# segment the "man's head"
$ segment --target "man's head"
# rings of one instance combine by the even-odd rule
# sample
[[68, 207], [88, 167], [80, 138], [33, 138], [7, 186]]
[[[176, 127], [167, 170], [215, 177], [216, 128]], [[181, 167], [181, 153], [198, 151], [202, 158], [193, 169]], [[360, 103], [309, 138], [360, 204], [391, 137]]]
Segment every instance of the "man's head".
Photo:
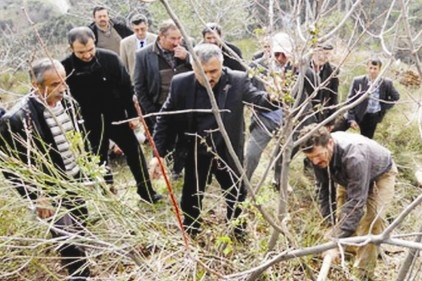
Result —
[[148, 21], [146, 17], [144, 15], [140, 14], [135, 14], [131, 19], [131, 28], [134, 33], [139, 40], [144, 40], [146, 37], [149, 25], [148, 26]]
[[[223, 61], [223, 57], [221, 49], [217, 46], [213, 44], [204, 43], [197, 45], [194, 49], [196, 56], [197, 56], [206, 76], [209, 83], [212, 88], [218, 83], [221, 77], [222, 73]], [[203, 79], [200, 72], [199, 66], [193, 64], [193, 69], [195, 73], [195, 76], [198, 82], [204, 87], [206, 83]]]
[[375, 80], [378, 77], [382, 64], [381, 60], [377, 58], [373, 58], [368, 61], [367, 68], [368, 75], [371, 81]]
[[312, 56], [312, 60], [315, 65], [320, 66], [324, 65], [325, 63], [329, 62], [329, 61], [331, 57], [331, 53], [334, 48], [331, 44], [321, 44], [323, 45], [318, 45], [314, 51], [313, 55]]
[[96, 25], [103, 30], [104, 30], [108, 29], [110, 20], [107, 9], [105, 7], [97, 6], [93, 8], [93, 19]]
[[159, 30], [158, 36], [159, 38], [159, 43], [161, 47], [162, 48], [167, 51], [174, 51], [174, 47], [175, 48], [180, 45], [182, 38], [181, 32], [174, 22], [171, 20], [166, 20], [160, 25]]
[[203, 41], [205, 43], [215, 44], [220, 46], [221, 45], [219, 41], [220, 38], [221, 40], [222, 31], [221, 26], [216, 23], [207, 23], [205, 27], [202, 31]]
[[63, 99], [64, 94], [67, 88], [67, 84], [65, 83], [66, 77], [66, 73], [64, 68], [62, 64], [57, 60], [52, 59], [48, 58], [44, 58], [34, 62], [29, 72], [32, 85], [36, 90], [37, 95], [41, 98], [46, 101], [49, 106], [54, 106]]
[[277, 64], [281, 66], [282, 66], [286, 65], [288, 61], [292, 58], [293, 54], [293, 42], [290, 36], [284, 32], [280, 32], [280, 33], [275, 34], [272, 39], [272, 53]]
[[67, 39], [68, 37], [68, 42], [72, 51], [77, 58], [85, 62], [90, 62], [95, 56], [96, 49], [95, 46], [95, 36], [91, 29], [87, 27], [83, 26], [81, 27], [76, 27], [72, 29], [68, 32]]
[[[322, 126], [314, 132], [311, 135], [305, 142], [300, 145], [301, 149], [309, 160], [316, 166], [320, 168], [327, 168], [332, 158], [334, 149], [334, 142], [328, 130], [325, 126]], [[313, 130], [319, 125], [315, 124], [312, 124], [303, 128], [300, 132], [299, 138], [302, 138]]]

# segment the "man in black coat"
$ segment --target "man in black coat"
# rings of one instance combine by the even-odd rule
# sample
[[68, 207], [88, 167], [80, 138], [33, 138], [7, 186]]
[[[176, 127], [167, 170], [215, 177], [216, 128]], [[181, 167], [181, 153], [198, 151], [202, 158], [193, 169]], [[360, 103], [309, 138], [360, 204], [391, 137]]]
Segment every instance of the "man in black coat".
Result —
[[[367, 68], [367, 75], [355, 77], [352, 83], [348, 98], [348, 103], [351, 103], [361, 98], [362, 96], [367, 95], [361, 102], [347, 112], [346, 117], [337, 124], [334, 130], [347, 130], [350, 126], [354, 129], [360, 129], [362, 135], [372, 139], [374, 135], [377, 126], [383, 119], [387, 111], [393, 107], [400, 97], [399, 93], [395, 88], [392, 81], [386, 78], [381, 78], [377, 79], [383, 62], [377, 58], [375, 58], [368, 61]], [[371, 90], [368, 96], [367, 94], [370, 89]]]
[[[89, 138], [95, 153], [99, 154], [102, 163], [108, 164], [108, 148], [110, 139], [118, 145], [126, 156], [128, 165], [135, 179], [140, 197], [146, 201], [154, 203], [163, 198], [153, 190], [148, 174], [147, 166], [143, 152], [132, 130], [139, 126], [139, 120], [130, 121], [129, 124], [112, 125], [112, 122], [136, 117], [137, 115], [132, 99], [133, 91], [129, 75], [119, 57], [112, 52], [100, 48], [96, 49], [94, 43], [95, 37], [92, 31], [87, 27], [75, 27], [68, 34], [68, 40], [72, 53], [62, 62], [65, 67], [68, 78], [68, 83], [71, 93], [80, 104]], [[107, 183], [112, 184], [113, 178], [111, 172], [106, 177]]]
[[[70, 186], [75, 186], [84, 179], [77, 161], [78, 153], [72, 146], [83, 147], [83, 144], [74, 143], [77, 123], [76, 110], [75, 104], [66, 95], [66, 73], [59, 61], [45, 58], [33, 63], [30, 73], [33, 90], [25, 96], [0, 119], [0, 151], [9, 158], [7, 162], [1, 169], [6, 178], [10, 181], [22, 197], [33, 201], [32, 205], [36, 207], [36, 212], [39, 218], [54, 221], [50, 230], [54, 238], [66, 239], [68, 233], [82, 236], [88, 212], [83, 199], [77, 193], [77, 189], [70, 191]], [[62, 263], [71, 277], [69, 280], [80, 281], [85, 280], [91, 275], [86, 263], [86, 254], [83, 247], [66, 241], [58, 250], [63, 258]], [[61, 206], [65, 208], [64, 215], [57, 209]], [[19, 164], [11, 159], [17, 160]]]
[[[312, 104], [316, 114], [318, 124], [331, 116], [336, 111], [336, 107], [338, 103], [338, 88], [339, 84], [338, 73], [338, 69], [330, 63], [329, 58], [334, 47], [330, 44], [326, 44], [322, 45], [319, 45], [314, 52], [310, 64], [313, 76], [313, 84], [314, 88], [321, 87], [314, 95], [312, 100]], [[335, 120], [333, 120], [327, 124], [329, 130], [332, 130]]]
[[[220, 132], [214, 115], [210, 112], [191, 112], [175, 115], [162, 115], [158, 117], [154, 135], [154, 139], [160, 156], [164, 157], [176, 141], [176, 151], [183, 151], [185, 172], [181, 202], [181, 206], [184, 213], [184, 224], [187, 228], [188, 233], [195, 235], [200, 231], [200, 213], [202, 200], [209, 173], [214, 174], [225, 194], [227, 206], [227, 220], [237, 218], [242, 211], [237, 204], [244, 201], [246, 193], [240, 173], [229, 154], [227, 147]], [[176, 75], [173, 80], [170, 89], [170, 94], [161, 111], [166, 113], [177, 110], [198, 109], [211, 109], [211, 103], [204, 84], [208, 82], [212, 89], [219, 108], [224, 111], [220, 113], [229, 138], [237, 156], [242, 162], [243, 158], [244, 138], [244, 119], [243, 112], [245, 103], [249, 103], [275, 109], [268, 99], [267, 94], [253, 86], [245, 73], [223, 68], [223, 58], [221, 50], [217, 45], [204, 43], [196, 46], [195, 51], [205, 72], [208, 81], [203, 80], [198, 66], [193, 66], [194, 71]], [[154, 178], [159, 175], [158, 164], [158, 159], [152, 158], [150, 168]], [[243, 237], [244, 232], [243, 225], [238, 225], [235, 229], [236, 238]]]
[[236, 54], [237, 54], [238, 58], [231, 54], [231, 53], [226, 47], [221, 44], [223, 42], [222, 35], [222, 31], [221, 26], [215, 23], [207, 23], [205, 27], [202, 31], [203, 43], [207, 43], [214, 44], [218, 45], [222, 50], [224, 60], [223, 65], [233, 70], [245, 71], [245, 69], [242, 65], [237, 59], [242, 59], [242, 52], [238, 47], [231, 43], [224, 41], [224, 44], [229, 48]]

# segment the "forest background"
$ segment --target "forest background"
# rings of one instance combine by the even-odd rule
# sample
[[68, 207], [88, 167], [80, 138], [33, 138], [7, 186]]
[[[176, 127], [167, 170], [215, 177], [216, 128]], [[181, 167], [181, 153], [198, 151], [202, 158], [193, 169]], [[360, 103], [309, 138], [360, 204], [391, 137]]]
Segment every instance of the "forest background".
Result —
[[[272, 145], [265, 153], [251, 185], [256, 192], [244, 204], [245, 213], [243, 219], [248, 220], [248, 236], [246, 244], [232, 241], [228, 232], [229, 225], [224, 221], [224, 201], [217, 184], [213, 182], [206, 191], [204, 203], [204, 234], [196, 240], [191, 240], [186, 244], [179, 228], [170, 199], [156, 206], [137, 203], [132, 179], [121, 161], [114, 162], [119, 188], [118, 197], [102, 193], [101, 189], [79, 190], [89, 203], [90, 211], [89, 236], [71, 238], [88, 247], [95, 280], [316, 280], [322, 265], [321, 251], [337, 246], [323, 237], [325, 230], [315, 197], [312, 177], [303, 175], [302, 154], [298, 154], [289, 165], [288, 183], [294, 191], [279, 193], [270, 187], [271, 177]], [[376, 133], [375, 139], [392, 151], [400, 171], [393, 206], [389, 213], [389, 222], [398, 222], [387, 237], [382, 237], [382, 253], [376, 273], [379, 280], [422, 280], [421, 256], [417, 251], [409, 264], [405, 263], [409, 248], [421, 250], [421, 192], [418, 172], [422, 162], [421, 132], [420, 128], [422, 31], [422, 0], [399, 1], [365, 0], [319, 0], [288, 1], [254, 0], [173, 0], [168, 3], [187, 33], [199, 43], [204, 22], [214, 21], [222, 25], [225, 39], [236, 44], [243, 52], [246, 65], [259, 47], [261, 37], [281, 30], [293, 35], [297, 44], [296, 58], [299, 63], [307, 64], [314, 43], [328, 41], [335, 46], [332, 62], [340, 68], [340, 100], [345, 101], [353, 77], [364, 74], [367, 59], [378, 55], [384, 62], [382, 76], [392, 78], [401, 95], [401, 100], [386, 117]], [[94, 5], [102, 5], [109, 9], [111, 17], [125, 22], [134, 12], [144, 13], [150, 20], [150, 31], [155, 32], [160, 22], [170, 17], [164, 4], [168, 1], [82, 1], [77, 0], [27, 1], [0, 0], [0, 105], [8, 108], [30, 89], [27, 73], [28, 65], [34, 58], [49, 55], [60, 60], [69, 53], [65, 35], [71, 27], [90, 24]], [[0, 184], [0, 280], [62, 280], [64, 272], [60, 267], [55, 250], [57, 243], [48, 234], [49, 223], [36, 218], [25, 200], [21, 199], [3, 179]], [[334, 264], [328, 276], [333, 280], [353, 280], [347, 259], [344, 264]], [[176, 199], [180, 197], [180, 182], [173, 182]], [[156, 182], [160, 192], [167, 194], [164, 182]], [[8, 163], [1, 163], [0, 169], [9, 169]], [[419, 237], [419, 243], [413, 241]]]

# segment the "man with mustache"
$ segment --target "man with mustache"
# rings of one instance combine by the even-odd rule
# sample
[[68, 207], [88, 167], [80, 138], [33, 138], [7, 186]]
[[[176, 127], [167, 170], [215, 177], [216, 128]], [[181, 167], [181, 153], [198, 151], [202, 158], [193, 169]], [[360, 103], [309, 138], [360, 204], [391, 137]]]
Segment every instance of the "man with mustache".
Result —
[[[184, 46], [182, 46], [182, 36], [180, 30], [172, 20], [166, 20], [160, 24], [157, 41], [143, 48], [136, 53], [136, 59], [134, 73], [134, 83], [135, 91], [144, 114], [156, 113], [160, 110], [168, 95], [169, 91], [170, 83], [174, 75], [188, 71], [192, 69], [189, 58], [189, 54]], [[181, 164], [178, 160], [178, 154], [171, 155], [174, 159], [173, 172], [173, 179], [179, 179], [182, 170]], [[148, 125], [149, 131], [153, 134], [156, 117], [150, 117], [146, 119]]]
[[[203, 194], [210, 175], [214, 175], [222, 188], [226, 199], [228, 220], [235, 219], [240, 215], [242, 209], [237, 205], [245, 200], [246, 193], [241, 174], [229, 152], [222, 135], [219, 130], [215, 116], [210, 112], [191, 112], [182, 114], [164, 115], [159, 115], [153, 136], [160, 156], [164, 157], [171, 149], [175, 142], [176, 151], [182, 155], [185, 170], [181, 202], [181, 207], [184, 213], [184, 225], [187, 229], [188, 233], [195, 237], [200, 231], [201, 221], [200, 216]], [[164, 113], [178, 110], [201, 109], [211, 109], [211, 102], [205, 87], [208, 81], [219, 107], [222, 120], [238, 159], [242, 162], [243, 158], [244, 138], [244, 117], [243, 112], [245, 103], [251, 103], [274, 110], [276, 108], [270, 102], [266, 92], [258, 90], [251, 83], [245, 72], [235, 71], [223, 67], [223, 55], [221, 50], [217, 45], [204, 43], [196, 46], [194, 50], [205, 73], [207, 81], [200, 75], [200, 65], [193, 65], [194, 71], [176, 75], [173, 79], [170, 89], [170, 93], [161, 111]], [[153, 178], [159, 177], [158, 158], [153, 158], [150, 163], [150, 170]], [[244, 239], [244, 223], [239, 223], [234, 229], [235, 238]]]
[[[1, 169], [7, 179], [13, 184], [22, 197], [32, 200], [39, 218], [47, 220], [55, 219], [50, 231], [55, 238], [65, 239], [67, 235], [83, 235], [84, 226], [88, 212], [83, 198], [77, 195], [75, 190], [68, 190], [73, 183], [84, 181], [81, 170], [77, 162], [78, 152], [74, 147], [83, 147], [83, 144], [75, 142], [78, 117], [73, 114], [77, 111], [70, 97], [65, 95], [67, 89], [65, 69], [59, 61], [47, 57], [33, 62], [30, 74], [33, 90], [25, 96], [0, 119], [0, 150], [12, 159], [16, 159], [20, 161], [19, 167], [7, 166]], [[90, 275], [90, 271], [86, 263], [86, 256], [84, 247], [67, 242], [57, 248], [62, 257], [62, 264], [67, 270], [71, 280], [78, 281], [86, 280]], [[43, 172], [42, 177], [31, 174], [31, 170], [37, 170]], [[59, 205], [65, 208], [64, 216], [59, 211]], [[8, 161], [9, 165], [15, 161]]]
[[[355, 235], [359, 236], [382, 233], [385, 227], [385, 216], [388, 206], [393, 201], [395, 181], [397, 173], [397, 168], [394, 162], [390, 151], [376, 142], [358, 134], [339, 132], [330, 133], [326, 127], [315, 128], [319, 125], [312, 124], [301, 130], [299, 138], [304, 137], [311, 132], [310, 137], [300, 145], [307, 158], [311, 161], [315, 168], [316, 182], [320, 191], [320, 196], [319, 200], [321, 212], [324, 217], [330, 217], [332, 213], [336, 211], [336, 204], [332, 202], [333, 194], [337, 194], [337, 223], [327, 235], [335, 238], [343, 238]], [[376, 245], [370, 243], [358, 247], [354, 264], [359, 280], [373, 280], [378, 253]], [[339, 185], [336, 190], [332, 182]]]
[[100, 6], [96, 6], [93, 10], [93, 21], [88, 27], [93, 31], [96, 38], [94, 42], [97, 47], [107, 49], [119, 54], [120, 50], [120, 41], [124, 38], [129, 36], [133, 34], [129, 27], [124, 24], [117, 22], [109, 18], [108, 10], [104, 7]]

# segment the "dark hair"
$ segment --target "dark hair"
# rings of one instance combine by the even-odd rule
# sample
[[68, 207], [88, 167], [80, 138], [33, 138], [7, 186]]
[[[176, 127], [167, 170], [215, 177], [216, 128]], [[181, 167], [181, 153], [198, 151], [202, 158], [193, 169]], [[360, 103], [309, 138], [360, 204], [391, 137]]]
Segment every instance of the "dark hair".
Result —
[[[325, 126], [321, 126], [315, 131], [314, 131], [311, 135], [307, 140], [300, 144], [300, 148], [304, 153], [308, 153], [312, 152], [315, 146], [321, 146], [325, 147], [328, 143], [331, 138], [331, 134]], [[299, 135], [299, 139], [303, 137], [313, 130], [319, 125], [317, 124], [312, 124], [305, 127], [300, 131]]]
[[108, 11], [107, 10], [105, 7], [101, 6], [98, 6], [94, 7], [92, 16], [95, 17], [96, 12], [104, 10]]
[[376, 66], [379, 66], [381, 69], [382, 65], [382, 61], [378, 58], [372, 58], [368, 61], [368, 65], [369, 64]]
[[71, 47], [75, 41], [79, 41], [81, 44], [85, 45], [88, 43], [89, 39], [93, 39], [95, 42], [95, 36], [92, 30], [89, 28], [85, 26], [81, 26], [79, 27], [75, 27], [70, 30], [67, 35], [68, 42]]
[[204, 37], [206, 33], [209, 33], [214, 31], [217, 32], [218, 35], [221, 36], [221, 26], [216, 23], [207, 23], [205, 27], [202, 31], [202, 36]]
[[144, 23], [148, 25], [148, 20], [145, 15], [140, 14], [136, 14], [132, 16], [130, 20], [130, 23], [134, 25], [137, 25], [141, 23]]

